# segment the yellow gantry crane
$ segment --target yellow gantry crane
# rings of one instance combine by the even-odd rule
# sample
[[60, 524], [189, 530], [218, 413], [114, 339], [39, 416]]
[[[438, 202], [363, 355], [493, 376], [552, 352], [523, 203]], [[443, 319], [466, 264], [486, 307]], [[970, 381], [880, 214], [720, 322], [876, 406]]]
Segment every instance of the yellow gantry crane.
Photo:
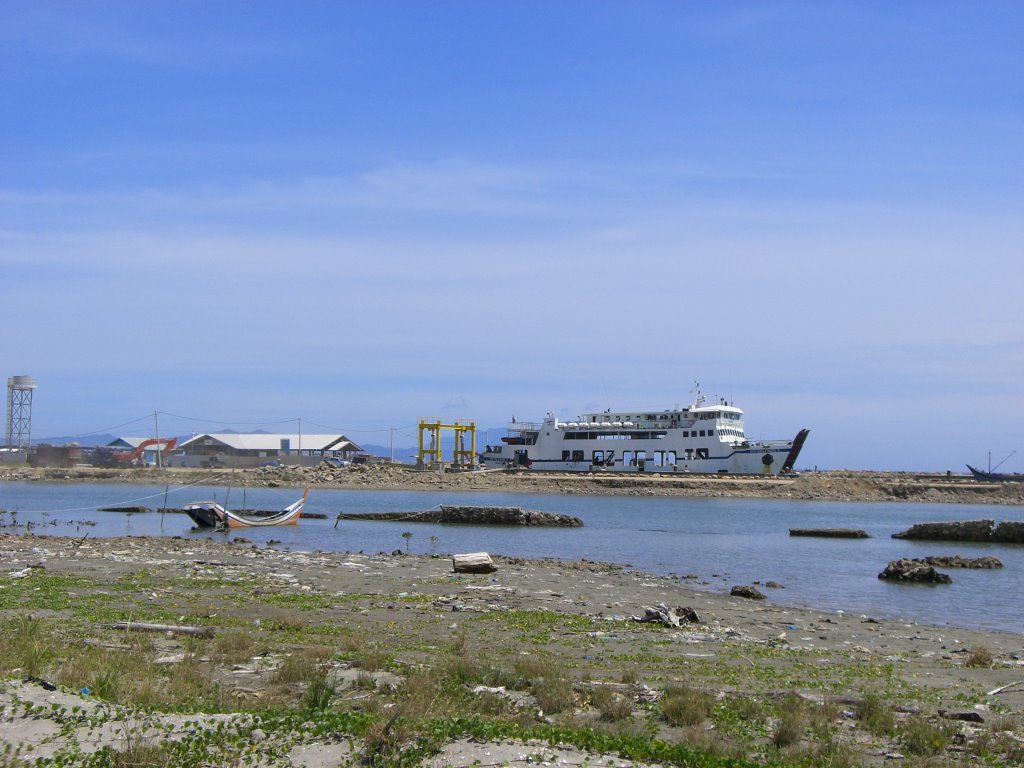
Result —
[[[422, 468], [443, 466], [441, 443], [441, 430], [452, 430], [454, 434], [454, 447], [451, 466], [458, 469], [468, 469], [474, 465], [476, 456], [475, 443], [475, 424], [472, 420], [457, 419], [451, 424], [444, 424], [437, 418], [420, 418], [418, 426], [418, 445], [417, 466]], [[468, 432], [470, 440], [470, 447], [466, 449], [465, 438]], [[425, 433], [429, 434], [429, 441], [424, 441]]]

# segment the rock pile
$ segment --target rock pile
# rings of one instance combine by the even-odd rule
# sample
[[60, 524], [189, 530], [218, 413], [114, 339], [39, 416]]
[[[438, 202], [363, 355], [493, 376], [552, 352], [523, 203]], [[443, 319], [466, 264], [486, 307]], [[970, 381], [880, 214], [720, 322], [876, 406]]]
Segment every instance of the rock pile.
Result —
[[731, 588], [730, 593], [731, 596], [740, 597], [748, 599], [765, 600], [766, 596], [753, 586], [745, 585], [736, 585]]
[[953, 568], [984, 569], [994, 569], [1003, 567], [1002, 562], [997, 558], [993, 556], [987, 556], [976, 558], [964, 558], [959, 555], [953, 555], [951, 556], [930, 556], [915, 560], [934, 567]]
[[890, 562], [878, 576], [879, 579], [905, 582], [920, 583], [945, 584], [952, 583], [951, 577], [938, 571], [934, 567], [912, 559], [898, 559]]

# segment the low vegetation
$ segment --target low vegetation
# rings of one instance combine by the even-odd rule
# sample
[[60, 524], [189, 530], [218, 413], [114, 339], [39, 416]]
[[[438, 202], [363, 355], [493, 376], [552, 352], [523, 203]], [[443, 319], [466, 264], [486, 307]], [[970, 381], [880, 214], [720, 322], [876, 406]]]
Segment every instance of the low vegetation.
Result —
[[[900, 676], [891, 662], [831, 657], [767, 643], [732, 643], [713, 655], [687, 654], [660, 628], [634, 624], [610, 637], [586, 617], [549, 610], [495, 610], [461, 614], [458, 629], [452, 629], [450, 610], [418, 595], [285, 594], [274, 583], [232, 581], [139, 571], [98, 584], [40, 571], [0, 589], [0, 678], [51, 683], [80, 696], [82, 706], [38, 710], [5, 694], [0, 719], [39, 715], [56, 721], [64, 737], [81, 728], [119, 732], [118, 745], [88, 756], [70, 743], [41, 760], [16, 744], [5, 745], [0, 766], [181, 766], [282, 764], [293, 745], [317, 740], [346, 745], [352, 765], [418, 766], [446, 742], [465, 736], [484, 741], [513, 738], [565, 745], [644, 762], [692, 766], [800, 765], [839, 768], [880, 764], [886, 755], [900, 753], [913, 765], [1016, 765], [1024, 759], [1019, 716], [994, 717], [988, 724], [959, 728], [933, 713], [935, 692]], [[114, 630], [114, 621], [184, 623], [213, 630], [212, 638]], [[978, 648], [964, 661], [967, 666], [990, 667], [994, 659]], [[179, 713], [190, 720], [168, 736], [167, 713]], [[213, 719], [196, 714], [233, 713], [230, 719]]]

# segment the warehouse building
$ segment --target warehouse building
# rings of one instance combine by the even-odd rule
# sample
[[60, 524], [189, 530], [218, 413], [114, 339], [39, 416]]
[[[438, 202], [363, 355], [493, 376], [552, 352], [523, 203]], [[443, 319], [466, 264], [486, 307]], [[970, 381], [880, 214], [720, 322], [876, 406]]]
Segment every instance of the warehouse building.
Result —
[[328, 458], [349, 460], [363, 449], [341, 434], [280, 434], [258, 433], [207, 433], [195, 436], [178, 444], [178, 448], [171, 460], [171, 466], [212, 467], [216, 466], [235, 467], [250, 467], [273, 462], [295, 465], [314, 465]]

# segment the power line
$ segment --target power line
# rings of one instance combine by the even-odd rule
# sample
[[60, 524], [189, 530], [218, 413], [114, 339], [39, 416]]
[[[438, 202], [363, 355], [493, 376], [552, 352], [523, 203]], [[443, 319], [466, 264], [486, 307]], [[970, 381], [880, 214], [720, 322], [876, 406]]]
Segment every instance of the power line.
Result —
[[296, 422], [298, 418], [285, 419], [277, 421], [229, 421], [221, 419], [213, 419], [187, 416], [165, 412], [158, 412], [162, 415], [189, 421], [230, 425], [251, 425], [258, 426], [282, 424]]

